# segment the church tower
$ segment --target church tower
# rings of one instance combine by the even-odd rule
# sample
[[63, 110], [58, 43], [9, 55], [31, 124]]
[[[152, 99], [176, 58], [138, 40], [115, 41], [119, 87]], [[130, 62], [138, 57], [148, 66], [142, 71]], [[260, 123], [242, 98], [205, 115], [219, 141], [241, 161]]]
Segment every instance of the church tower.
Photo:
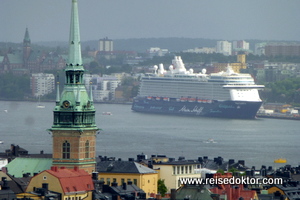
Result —
[[31, 41], [29, 35], [28, 28], [26, 28], [25, 35], [23, 41], [23, 62], [26, 66], [27, 64], [27, 62], [29, 58], [31, 51]]
[[50, 130], [53, 136], [53, 166], [72, 168], [77, 167], [91, 173], [95, 171], [96, 143], [96, 132], [99, 130], [96, 125], [95, 120], [95, 109], [93, 103], [91, 89], [89, 94], [86, 90], [83, 79], [84, 70], [82, 62], [78, 13], [78, 7], [77, 0], [72, 0], [72, 8], [70, 29], [69, 42], [69, 55], [65, 70], [65, 82], [63, 91], [60, 95], [58, 84], [57, 89], [56, 105], [54, 109], [54, 120], [52, 128]]

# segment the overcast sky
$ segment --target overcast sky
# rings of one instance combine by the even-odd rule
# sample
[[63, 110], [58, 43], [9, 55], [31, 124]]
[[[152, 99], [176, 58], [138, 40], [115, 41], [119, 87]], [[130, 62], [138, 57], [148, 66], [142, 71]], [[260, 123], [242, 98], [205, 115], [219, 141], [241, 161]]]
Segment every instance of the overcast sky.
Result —
[[[173, 37], [201, 38], [230, 40], [243, 40], [251, 39], [274, 40], [293, 40], [300, 41], [300, 0], [78, 0], [81, 38], [82, 41], [103, 39], [106, 36], [111, 39]], [[68, 41], [71, 7], [71, 0], [0, 0], [0, 42], [22, 42], [25, 32], [26, 27], [28, 27], [31, 40], [32, 43], [42, 41]]]

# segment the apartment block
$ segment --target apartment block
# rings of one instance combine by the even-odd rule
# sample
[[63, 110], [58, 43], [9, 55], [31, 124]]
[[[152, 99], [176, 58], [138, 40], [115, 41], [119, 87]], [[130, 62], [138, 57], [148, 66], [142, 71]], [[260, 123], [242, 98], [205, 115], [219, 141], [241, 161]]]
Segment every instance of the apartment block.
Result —
[[55, 77], [53, 74], [37, 73], [33, 73], [31, 77], [31, 85], [32, 95], [36, 97], [43, 96], [52, 92], [55, 88]]
[[232, 54], [232, 43], [227, 41], [217, 41], [217, 45], [216, 52], [228, 56]]

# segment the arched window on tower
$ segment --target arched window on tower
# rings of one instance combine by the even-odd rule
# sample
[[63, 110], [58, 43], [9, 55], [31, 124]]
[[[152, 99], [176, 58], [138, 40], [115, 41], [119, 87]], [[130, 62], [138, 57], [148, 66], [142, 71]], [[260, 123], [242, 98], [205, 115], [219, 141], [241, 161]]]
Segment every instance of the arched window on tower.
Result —
[[70, 159], [70, 143], [67, 141], [66, 140], [63, 144], [62, 149], [62, 158], [65, 159]]
[[85, 144], [85, 158], [89, 158], [90, 149], [89, 145], [90, 146], [88, 139]]

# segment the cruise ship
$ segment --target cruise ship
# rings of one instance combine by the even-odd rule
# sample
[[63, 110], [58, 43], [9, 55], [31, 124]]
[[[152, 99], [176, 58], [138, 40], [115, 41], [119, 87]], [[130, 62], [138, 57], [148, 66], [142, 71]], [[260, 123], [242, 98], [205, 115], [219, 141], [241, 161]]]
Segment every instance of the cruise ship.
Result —
[[168, 70], [165, 70], [163, 64], [155, 65], [151, 74], [146, 74], [142, 77], [138, 95], [133, 99], [132, 110], [138, 112], [163, 114], [182, 115], [210, 117], [233, 118], [251, 119], [255, 118], [256, 114], [262, 103], [258, 91], [264, 88], [264, 86], [255, 84], [254, 80], [250, 74], [235, 73], [228, 65], [227, 70], [217, 73], [207, 74], [204, 68], [201, 73], [194, 73], [192, 69], [187, 70], [180, 56], [175, 56]]

